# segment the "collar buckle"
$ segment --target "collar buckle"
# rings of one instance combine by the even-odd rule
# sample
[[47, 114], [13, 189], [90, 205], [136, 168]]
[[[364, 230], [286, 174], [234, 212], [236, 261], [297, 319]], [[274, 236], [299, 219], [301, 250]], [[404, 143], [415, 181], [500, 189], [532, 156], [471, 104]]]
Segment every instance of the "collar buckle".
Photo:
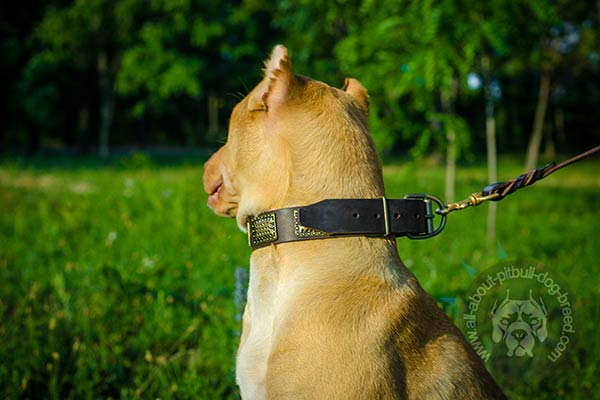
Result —
[[[445, 203], [437, 197], [429, 194], [410, 194], [403, 197], [406, 199], [414, 199], [423, 201], [425, 204], [426, 211], [425, 215], [427, 232], [420, 234], [408, 234], [407, 237], [413, 240], [420, 240], [433, 237], [439, 234], [445, 227], [447, 218], [447, 214], [439, 213], [437, 210], [442, 210], [446, 208]], [[437, 228], [434, 227], [434, 222], [435, 214], [432, 205], [432, 201], [438, 205], [436, 212], [441, 216], [441, 220]]]

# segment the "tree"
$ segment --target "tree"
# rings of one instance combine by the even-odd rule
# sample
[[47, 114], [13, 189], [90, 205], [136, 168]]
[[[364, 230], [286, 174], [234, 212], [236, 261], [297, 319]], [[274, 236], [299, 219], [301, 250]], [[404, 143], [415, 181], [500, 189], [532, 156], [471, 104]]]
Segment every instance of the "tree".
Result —
[[538, 162], [540, 148], [544, 135], [546, 116], [553, 90], [561, 86], [561, 70], [569, 71], [569, 75], [594, 61], [590, 57], [596, 50], [597, 31], [595, 31], [588, 11], [594, 7], [593, 1], [575, 3], [564, 0], [556, 2], [541, 1], [512, 2], [515, 26], [527, 26], [525, 30], [513, 29], [511, 39], [512, 43], [513, 57], [508, 63], [511, 75], [521, 73], [525, 70], [535, 71], [539, 79], [537, 99], [525, 163], [525, 170], [534, 169]]
[[415, 155], [423, 154], [434, 146], [446, 150], [446, 200], [451, 201], [454, 197], [454, 181], [457, 158], [470, 142], [470, 131], [466, 122], [456, 111], [456, 104], [465, 86], [467, 74], [473, 67], [481, 41], [481, 36], [469, 13], [464, 11], [472, 5], [454, 1], [425, 1], [408, 3], [386, 2], [382, 4], [364, 3], [360, 11], [362, 18], [350, 28], [349, 34], [335, 49], [343, 71], [367, 77], [367, 85], [374, 95], [372, 123], [378, 130], [376, 137], [384, 147], [390, 147], [398, 138], [411, 139], [415, 144], [412, 150]]
[[136, 2], [124, 13], [135, 16], [134, 28], [121, 53], [121, 64], [116, 77], [116, 92], [132, 105], [127, 114], [134, 121], [144, 121], [149, 118], [159, 118], [169, 115], [175, 115], [174, 122], [184, 134], [181, 144], [199, 142], [196, 138], [200, 133], [197, 124], [191, 123], [197, 119], [198, 111], [188, 113], [184, 110], [198, 108], [204, 91], [202, 75], [207, 67], [203, 52], [206, 47], [224, 34], [225, 29], [222, 18], [209, 18], [213, 15], [211, 9], [201, 2], [183, 1], [179, 2], [153, 1], [146, 5]]
[[[3, 3], [0, 8], [0, 50], [3, 56], [3, 61], [0, 66], [0, 127], [0, 148], [4, 150], [25, 145], [28, 153], [36, 152], [40, 145], [40, 132], [43, 126], [52, 125], [53, 121], [43, 118], [51, 115], [54, 110], [38, 109], [38, 105], [43, 106], [58, 94], [57, 85], [47, 80], [49, 68], [38, 62], [28, 68], [27, 61], [37, 50], [30, 36], [33, 29], [39, 22], [43, 15], [43, 7], [53, 1], [23, 1], [16, 4]], [[58, 119], [55, 113], [54, 122]]]
[[[481, 58], [481, 68], [484, 78], [485, 108], [486, 121], [485, 125], [486, 137], [486, 146], [488, 173], [488, 182], [492, 183], [498, 181], [497, 168], [496, 122], [495, 113], [495, 102], [497, 95], [494, 94], [494, 82], [492, 79], [490, 59], [488, 55], [484, 53]], [[495, 241], [496, 231], [496, 203], [492, 202], [488, 205], [487, 228], [486, 233], [488, 250], [492, 250], [492, 246]]]
[[547, 37], [551, 26], [557, 23], [556, 6], [554, 5], [547, 6], [534, 1], [530, 3], [530, 9], [535, 17], [533, 26], [537, 27], [540, 45], [538, 50], [533, 52], [532, 60], [536, 65], [539, 71], [539, 90], [532, 130], [527, 152], [525, 169], [528, 170], [535, 168], [539, 155], [539, 150], [542, 138], [544, 122], [550, 94], [551, 77], [552, 72], [559, 60], [559, 55], [553, 47], [552, 42]]
[[[108, 156], [109, 133], [113, 119], [114, 107], [114, 81], [119, 65], [121, 47], [131, 25], [129, 17], [120, 12], [125, 2], [114, 5], [103, 0], [77, 0], [68, 6], [48, 8], [43, 19], [35, 31], [34, 36], [43, 46], [41, 51], [32, 57], [30, 64], [41, 60], [45, 63], [62, 68], [68, 66], [78, 71], [95, 70], [97, 77], [97, 88], [100, 120], [98, 133], [99, 155], [104, 161]], [[89, 105], [82, 101], [82, 114]]]
[[[494, 75], [493, 61], [500, 63], [507, 53], [510, 21], [510, 16], [506, 11], [505, 0], [497, 0], [484, 3], [477, 3], [473, 10], [474, 23], [480, 26], [480, 34], [479, 55], [480, 59], [479, 68], [475, 64], [474, 71], [478, 70], [483, 78], [483, 89], [485, 108], [485, 129], [488, 176], [488, 183], [498, 182], [497, 165], [497, 129], [495, 103], [501, 98], [501, 90], [497, 79]], [[496, 203], [492, 202], [488, 204], [487, 228], [486, 233], [488, 250], [492, 250], [496, 235]]]
[[[48, 7], [41, 22], [31, 36], [40, 48], [31, 58], [25, 69], [28, 73], [26, 99], [34, 108], [40, 107], [50, 111], [59, 100], [47, 98], [46, 107], [43, 101], [33, 101], [40, 96], [39, 85], [51, 81], [53, 88], [62, 89], [61, 74], [68, 70], [80, 89], [78, 111], [78, 129], [83, 131], [97, 115], [99, 155], [104, 161], [108, 156], [111, 131], [130, 125], [147, 126], [146, 119], [151, 121], [155, 132], [163, 125], [168, 126], [171, 132], [153, 140], [170, 140], [179, 136], [181, 144], [197, 144], [203, 140], [203, 119], [207, 114], [214, 131], [219, 131], [219, 106], [222, 102], [216, 94], [237, 92], [242, 81], [254, 81], [260, 72], [247, 69], [242, 63], [250, 58], [255, 65], [260, 63], [262, 53], [257, 48], [267, 48], [263, 43], [272, 29], [256, 24], [265, 22], [265, 15], [238, 6], [237, 2], [225, 2], [217, 3], [205, 0], [155, 0], [148, 2], [124, 0], [115, 3], [105, 0], [77, 0], [66, 5]], [[96, 81], [90, 92], [84, 89], [91, 76]], [[53, 79], [41, 79], [42, 71], [49, 71], [54, 74]], [[209, 112], [198, 112], [204, 103]], [[89, 110], [92, 105], [97, 105], [91, 117]], [[125, 134], [131, 137], [131, 129], [125, 128]]]
[[[361, 0], [278, 2], [272, 5], [256, 0], [211, 2], [207, 0], [164, 0], [138, 1], [76, 0], [69, 2], [50, 0], [39, 2], [22, 2], [0, 14], [1, 47], [6, 58], [1, 71], [4, 100], [0, 105], [3, 118], [1, 139], [4, 145], [56, 146], [77, 144], [82, 149], [99, 144], [105, 157], [109, 144], [162, 144], [195, 145], [217, 141], [227, 114], [220, 111], [229, 108], [261, 77], [257, 67], [273, 45], [283, 41], [294, 55], [300, 71], [339, 86], [346, 75], [359, 78], [371, 92], [371, 128], [379, 149], [385, 154], [410, 152], [417, 157], [433, 151], [446, 153], [448, 193], [451, 199], [454, 160], [485, 147], [484, 135], [473, 134], [482, 129], [482, 97], [465, 90], [465, 79], [470, 71], [483, 76], [480, 63], [486, 55], [504, 95], [496, 106], [498, 139], [503, 150], [525, 148], [529, 129], [538, 134], [530, 147], [537, 152], [539, 142], [553, 144], [552, 123], [558, 140], [567, 141], [563, 132], [576, 130], [577, 142], [597, 140], [595, 107], [599, 95], [592, 82], [598, 82], [597, 17], [589, 12], [598, 5], [596, 1], [571, 2], [519, 1], [492, 0], [484, 3], [471, 0], [453, 0], [406, 2]], [[537, 122], [532, 124], [536, 103], [540, 104]], [[531, 80], [534, 75], [539, 83], [533, 89]]]

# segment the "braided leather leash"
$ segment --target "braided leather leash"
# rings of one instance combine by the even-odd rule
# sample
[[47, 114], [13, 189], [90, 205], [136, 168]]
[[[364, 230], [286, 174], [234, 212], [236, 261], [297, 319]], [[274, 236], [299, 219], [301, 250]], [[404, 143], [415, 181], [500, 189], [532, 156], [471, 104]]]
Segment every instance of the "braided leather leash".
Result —
[[446, 206], [436, 210], [437, 214], [444, 216], [452, 212], [481, 204], [487, 201], [499, 201], [518, 190], [531, 185], [555, 172], [560, 169], [590, 156], [600, 151], [600, 145], [589, 150], [557, 164], [553, 162], [543, 167], [533, 170], [518, 177], [507, 181], [489, 184], [479, 193], [473, 193], [467, 198], [461, 201], [447, 204]]

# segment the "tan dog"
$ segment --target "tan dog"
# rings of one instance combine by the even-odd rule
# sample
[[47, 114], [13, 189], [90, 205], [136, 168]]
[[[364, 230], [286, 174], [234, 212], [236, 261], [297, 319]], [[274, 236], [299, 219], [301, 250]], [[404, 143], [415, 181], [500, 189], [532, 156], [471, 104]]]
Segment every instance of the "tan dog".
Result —
[[[401, 262], [394, 238], [345, 237], [277, 244], [252, 251], [248, 297], [243, 320], [243, 331], [237, 357], [237, 380], [243, 399], [480, 399], [503, 398], [502, 393], [459, 331]], [[368, 131], [368, 94], [358, 81], [348, 78], [342, 91], [293, 73], [286, 49], [277, 45], [266, 64], [265, 77], [253, 91], [234, 108], [231, 118], [227, 143], [205, 164], [204, 187], [209, 195], [208, 204], [218, 215], [236, 218], [240, 229], [245, 231], [248, 218], [270, 210], [313, 203], [330, 198], [381, 198], [384, 194], [381, 166]]]

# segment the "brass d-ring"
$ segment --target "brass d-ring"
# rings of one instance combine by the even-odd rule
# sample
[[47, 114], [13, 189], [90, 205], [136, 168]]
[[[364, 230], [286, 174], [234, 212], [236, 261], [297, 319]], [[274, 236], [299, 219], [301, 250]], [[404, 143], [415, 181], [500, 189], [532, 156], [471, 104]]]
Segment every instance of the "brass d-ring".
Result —
[[421, 200], [425, 203], [426, 213], [425, 215], [426, 221], [427, 232], [421, 234], [407, 235], [408, 239], [418, 240], [430, 238], [439, 234], [445, 227], [447, 218], [446, 214], [441, 214], [441, 220], [437, 228], [434, 228], [433, 220], [435, 216], [432, 205], [432, 201], [438, 205], [438, 210], [447, 208], [446, 207], [445, 203], [437, 197], [429, 194], [410, 194], [403, 197], [406, 199], [414, 199]]

